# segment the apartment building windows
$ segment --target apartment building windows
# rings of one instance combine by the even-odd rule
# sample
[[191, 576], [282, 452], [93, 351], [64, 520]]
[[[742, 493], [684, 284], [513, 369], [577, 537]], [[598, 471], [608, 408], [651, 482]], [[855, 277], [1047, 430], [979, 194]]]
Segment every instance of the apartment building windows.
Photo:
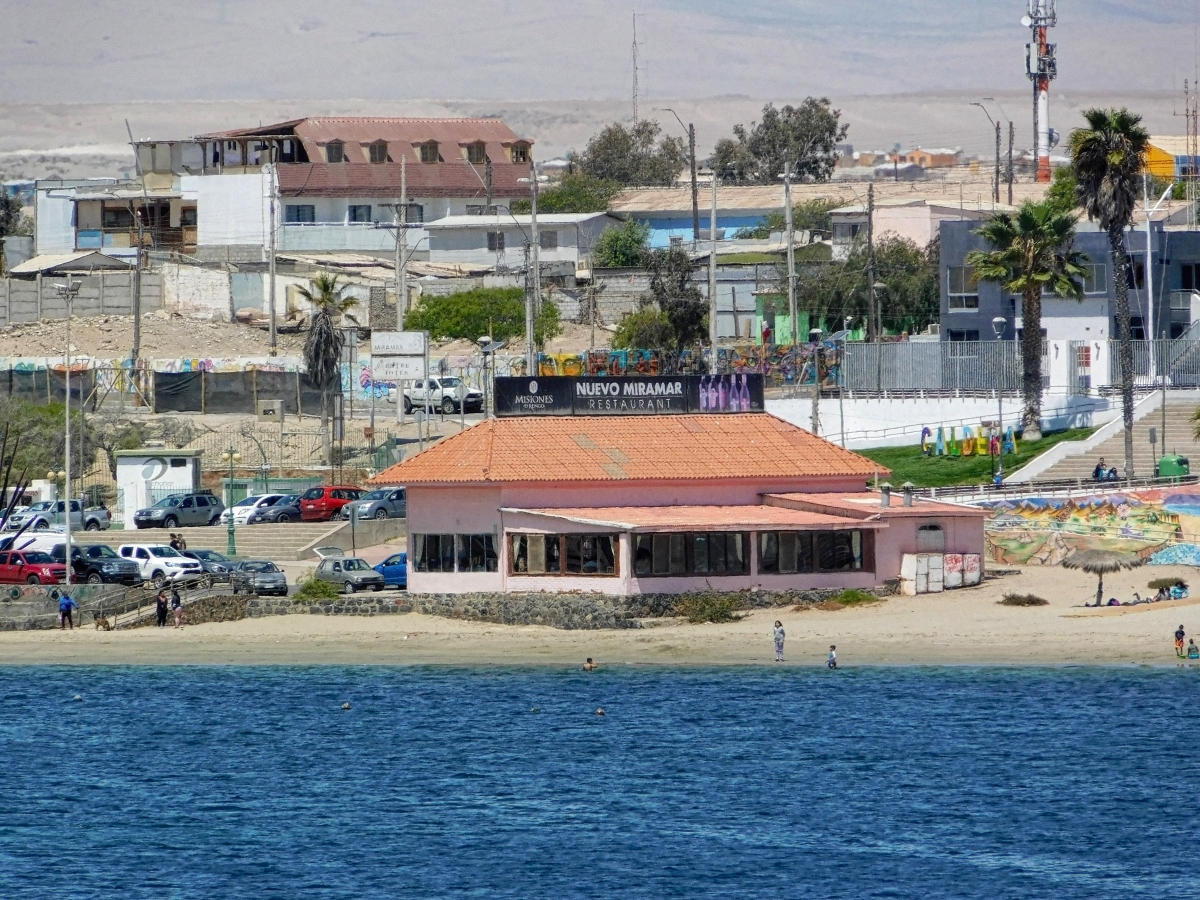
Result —
[[487, 161], [486, 145], [483, 141], [478, 141], [473, 143], [468, 144], [466, 148], [468, 162], [474, 165], [484, 165]]
[[337, 141], [331, 141], [326, 146], [326, 158], [328, 163], [340, 163], [345, 161], [344, 146], [343, 142]]
[[975, 310], [979, 309], [979, 299], [974, 267], [968, 266], [950, 266], [947, 271], [948, 287], [947, 285], [948, 308], [950, 312]]
[[309, 224], [315, 222], [315, 206], [311, 204], [286, 204], [284, 212], [284, 222], [287, 224]]
[[388, 150], [388, 144], [384, 141], [376, 141], [369, 146], [369, 159], [372, 164], [381, 164], [389, 161]]
[[420, 145], [420, 161], [425, 164], [434, 164], [440, 161], [440, 156], [437, 141], [429, 141]]
[[350, 223], [370, 223], [372, 219], [371, 215], [372, 209], [371, 205], [367, 204], [357, 205], [353, 204], [349, 206], [349, 214], [348, 218]]
[[552, 251], [558, 249], [558, 231], [539, 231], [539, 245], [541, 250], [548, 250]]
[[487, 232], [487, 248], [489, 252], [498, 253], [504, 252], [505, 248], [505, 237], [503, 232]]

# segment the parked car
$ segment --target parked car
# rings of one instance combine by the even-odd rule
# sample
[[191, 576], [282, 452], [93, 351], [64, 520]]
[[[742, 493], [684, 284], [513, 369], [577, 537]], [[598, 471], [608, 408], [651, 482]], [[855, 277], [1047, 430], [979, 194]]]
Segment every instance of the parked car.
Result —
[[138, 564], [141, 580], [150, 582], [157, 588], [161, 588], [167, 582], [174, 583], [199, 580], [204, 574], [200, 562], [184, 556], [170, 546], [149, 544], [128, 544], [119, 546], [118, 553], [122, 558], [131, 560]]
[[373, 568], [384, 577], [386, 586], [407, 589], [407, 554], [403, 552], [391, 556]]
[[180, 493], [169, 495], [150, 507], [137, 510], [134, 515], [134, 524], [136, 528], [141, 529], [154, 527], [172, 529], [181, 526], [201, 526], [218, 524], [224, 508], [223, 502], [209, 491], [190, 493]]
[[[462, 380], [456, 377], [444, 377], [416, 381], [404, 391], [403, 400], [405, 412], [411, 412], [417, 406], [429, 411], [440, 409], [444, 414], [449, 415], [459, 411], [458, 387]], [[483, 392], [469, 387], [463, 406], [466, 412], [480, 412], [483, 404]]]
[[353, 593], [360, 589], [370, 588], [376, 591], [383, 590], [386, 584], [384, 575], [369, 566], [366, 561], [356, 557], [336, 557], [324, 560], [317, 566], [315, 578], [338, 585], [344, 593]]
[[406, 490], [402, 488], [388, 488], [368, 492], [358, 500], [345, 504], [339, 512], [339, 517], [349, 519], [353, 510], [357, 510], [358, 519], [406, 518]]
[[[19, 531], [28, 520], [30, 524], [26, 531], [42, 531], [57, 527], [61, 530], [65, 523], [64, 513], [66, 501], [40, 501], [31, 505], [21, 512], [16, 512], [5, 522], [4, 531]], [[81, 501], [73, 498], [70, 503], [71, 526], [73, 531], [95, 531], [108, 529], [111, 524], [111, 516], [108, 508], [100, 507], [85, 510]]]
[[[72, 576], [75, 581], [90, 584], [113, 583], [129, 585], [140, 584], [142, 580], [139, 566], [131, 560], [123, 559], [107, 544], [78, 544], [72, 543]], [[55, 562], [62, 563], [65, 558], [65, 542], [60, 538], [49, 550], [49, 554]]]
[[265, 494], [248, 496], [223, 512], [221, 518], [221, 524], [227, 524], [232, 519], [235, 525], [244, 525], [256, 511], [272, 506], [285, 495], [279, 494]]
[[55, 563], [49, 555], [43, 551], [31, 550], [0, 552], [0, 583], [13, 584], [23, 583], [32, 584], [60, 584], [65, 580], [66, 568], [64, 563]]
[[284, 495], [272, 505], [256, 509], [247, 520], [249, 524], [297, 522], [301, 520], [300, 500], [301, 494]]
[[248, 560], [234, 563], [230, 581], [234, 595], [244, 592], [260, 595], [269, 595], [288, 596], [288, 587], [285, 574], [272, 562], [264, 560]]
[[337, 485], [328, 485], [310, 488], [302, 495], [300, 503], [301, 517], [303, 521], [327, 521], [336, 516], [343, 506], [350, 501], [360, 499], [365, 492], [361, 489], [353, 486]]
[[200, 580], [200, 584], [207, 587], [215, 583], [229, 583], [232, 567], [236, 564], [219, 552], [203, 549], [183, 550], [182, 555], [200, 563], [203, 574]]

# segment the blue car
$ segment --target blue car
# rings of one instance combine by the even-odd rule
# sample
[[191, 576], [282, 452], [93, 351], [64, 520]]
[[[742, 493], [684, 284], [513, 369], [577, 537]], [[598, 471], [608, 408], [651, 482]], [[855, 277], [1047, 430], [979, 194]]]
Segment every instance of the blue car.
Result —
[[407, 588], [407, 553], [398, 553], [389, 557], [382, 563], [373, 568], [384, 576], [386, 587]]

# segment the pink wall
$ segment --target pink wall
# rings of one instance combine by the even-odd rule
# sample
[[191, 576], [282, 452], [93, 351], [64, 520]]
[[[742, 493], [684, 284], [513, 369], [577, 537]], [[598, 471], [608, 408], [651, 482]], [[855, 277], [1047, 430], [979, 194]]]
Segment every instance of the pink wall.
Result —
[[876, 544], [876, 568], [881, 582], [889, 578], [899, 577], [902, 554], [917, 552], [917, 531], [921, 525], [938, 525], [942, 527], [945, 539], [945, 552], [984, 554], [984, 519], [981, 515], [933, 515], [925, 517], [893, 517], [888, 519], [888, 528], [880, 532]]

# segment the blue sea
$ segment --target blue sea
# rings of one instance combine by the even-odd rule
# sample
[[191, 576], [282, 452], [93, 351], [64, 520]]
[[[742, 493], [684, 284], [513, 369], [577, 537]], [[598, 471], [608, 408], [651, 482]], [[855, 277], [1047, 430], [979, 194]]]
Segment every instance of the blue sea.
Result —
[[1195, 670], [943, 668], [659, 670], [316, 668], [75, 668], [0, 668], [0, 898], [697, 898], [1163, 898], [1193, 896], [1200, 881], [1200, 673]]

